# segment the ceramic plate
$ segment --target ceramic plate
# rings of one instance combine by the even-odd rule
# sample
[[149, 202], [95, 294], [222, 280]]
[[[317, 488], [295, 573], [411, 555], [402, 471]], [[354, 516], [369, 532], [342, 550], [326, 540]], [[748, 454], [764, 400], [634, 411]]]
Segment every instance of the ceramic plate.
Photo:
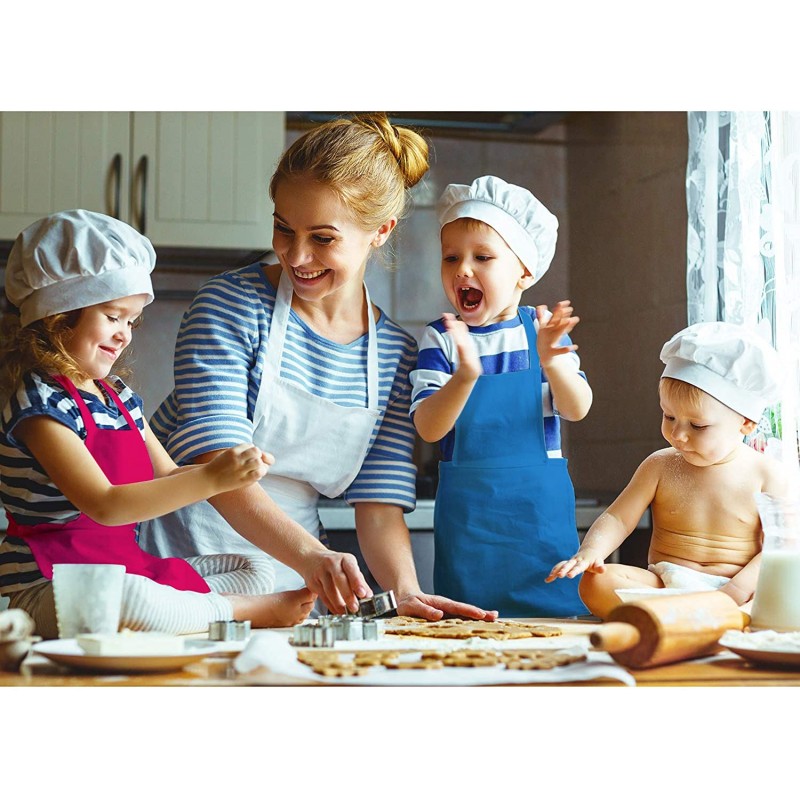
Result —
[[[720, 644], [748, 661], [758, 664], [782, 666], [794, 669], [800, 669], [800, 649], [797, 645], [797, 634], [784, 635], [770, 631], [760, 631], [753, 633], [744, 633], [736, 631], [727, 631], [720, 640]], [[780, 642], [781, 635], [793, 640], [790, 647], [788, 641]]]
[[730, 650], [745, 659], [754, 663], [768, 665], [782, 666], [794, 669], [800, 669], [800, 652], [796, 651], [787, 652], [783, 651], [757, 649], [738, 646], [724, 645]]
[[33, 652], [46, 657], [54, 662], [84, 670], [108, 672], [156, 672], [176, 670], [215, 653], [216, 648], [214, 642], [192, 641], [185, 642], [185, 652], [175, 655], [150, 656], [144, 655], [134, 655], [94, 656], [88, 655], [79, 647], [75, 639], [50, 640], [34, 645]]
[[246, 640], [231, 640], [223, 641], [203, 639], [185, 639], [187, 645], [202, 644], [200, 645], [209, 644], [213, 646], [212, 654], [216, 656], [228, 656], [237, 655], [243, 651], [250, 639], [250, 637]]

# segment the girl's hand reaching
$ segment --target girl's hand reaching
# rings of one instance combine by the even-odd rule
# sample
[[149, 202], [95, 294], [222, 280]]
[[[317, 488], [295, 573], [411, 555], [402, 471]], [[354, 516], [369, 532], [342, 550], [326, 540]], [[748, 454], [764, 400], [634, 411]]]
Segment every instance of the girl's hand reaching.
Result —
[[462, 321], [457, 319], [453, 313], [443, 313], [442, 318], [446, 329], [452, 338], [456, 348], [459, 365], [455, 373], [466, 379], [474, 381], [483, 374], [481, 362], [474, 344], [469, 335], [468, 326]]
[[274, 463], [274, 458], [272, 454], [263, 452], [253, 444], [241, 444], [222, 451], [210, 461], [202, 467], [216, 487], [214, 494], [230, 491], [247, 486], [261, 479], [268, 472], [268, 467]]
[[577, 316], [572, 315], [574, 309], [568, 300], [559, 302], [554, 308], [551, 315], [546, 305], [536, 306], [537, 318], [539, 323], [537, 339], [537, 350], [542, 367], [548, 367], [555, 357], [578, 349], [576, 345], [563, 346], [559, 343], [563, 337], [571, 332], [580, 320]]

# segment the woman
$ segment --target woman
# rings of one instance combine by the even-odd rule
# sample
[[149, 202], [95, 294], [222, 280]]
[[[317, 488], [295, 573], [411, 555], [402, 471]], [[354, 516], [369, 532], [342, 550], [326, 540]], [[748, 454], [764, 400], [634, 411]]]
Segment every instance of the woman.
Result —
[[302, 135], [284, 154], [269, 186], [275, 206], [273, 244], [279, 265], [256, 264], [215, 277], [200, 290], [181, 325], [175, 355], [176, 388], [154, 415], [152, 427], [176, 461], [204, 463], [230, 444], [251, 441], [275, 456], [275, 464], [260, 484], [216, 496], [210, 503], [228, 523], [225, 527], [206, 502], [140, 527], [140, 544], [158, 555], [191, 555], [209, 552], [266, 552], [277, 559], [275, 592], [307, 585], [332, 613], [358, 610], [358, 599], [371, 593], [353, 555], [329, 551], [319, 540], [318, 499], [342, 494], [353, 504], [360, 547], [378, 584], [395, 592], [399, 613], [436, 620], [448, 613], [493, 620], [497, 613], [420, 592], [404, 513], [415, 506], [414, 432], [408, 414], [410, 402], [409, 372], [417, 359], [415, 340], [372, 304], [363, 278], [369, 256], [385, 244], [406, 207], [408, 191], [428, 170], [428, 145], [415, 131], [394, 128], [384, 115], [369, 115], [359, 119], [331, 121]]

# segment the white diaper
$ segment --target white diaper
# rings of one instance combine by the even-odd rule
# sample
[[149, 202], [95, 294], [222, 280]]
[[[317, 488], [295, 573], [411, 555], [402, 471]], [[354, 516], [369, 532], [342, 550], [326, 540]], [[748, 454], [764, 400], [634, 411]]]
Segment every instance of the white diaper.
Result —
[[730, 578], [705, 573], [689, 567], [663, 561], [648, 566], [648, 570], [657, 575], [662, 581], [665, 587], [700, 591], [720, 588], [729, 582]]

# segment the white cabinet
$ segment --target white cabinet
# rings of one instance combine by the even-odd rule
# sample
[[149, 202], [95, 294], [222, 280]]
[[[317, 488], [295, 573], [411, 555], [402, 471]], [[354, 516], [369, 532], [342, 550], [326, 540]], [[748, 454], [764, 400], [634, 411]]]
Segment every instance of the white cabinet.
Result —
[[19, 231], [38, 218], [58, 210], [85, 208], [119, 217], [145, 233], [157, 245], [176, 247], [211, 247], [267, 250], [271, 246], [272, 208], [267, 185], [285, 144], [285, 114], [279, 112], [5, 112], [0, 113], [0, 239], [14, 239]]

